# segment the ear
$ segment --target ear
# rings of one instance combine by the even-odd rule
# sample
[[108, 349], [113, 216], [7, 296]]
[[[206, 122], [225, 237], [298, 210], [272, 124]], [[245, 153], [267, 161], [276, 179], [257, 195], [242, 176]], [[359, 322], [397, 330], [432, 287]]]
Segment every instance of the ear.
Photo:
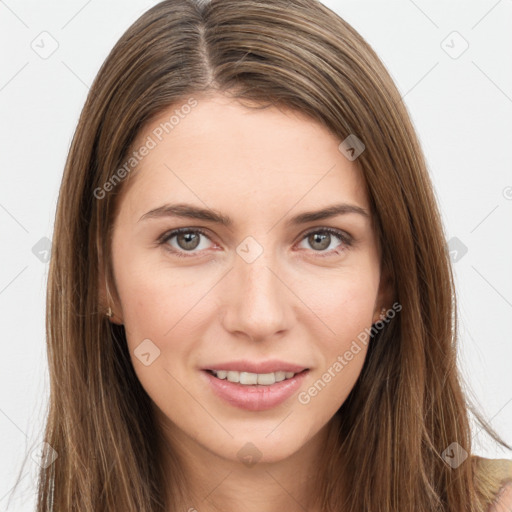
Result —
[[386, 311], [391, 308], [394, 296], [394, 291], [393, 280], [390, 271], [384, 270], [381, 274], [379, 289], [375, 303], [373, 318], [373, 323], [374, 323], [381, 319], [381, 312], [384, 308]]
[[[123, 316], [120, 304], [112, 297], [105, 274], [103, 257], [102, 255], [101, 246], [99, 246], [98, 259], [99, 257], [98, 288], [98, 297], [100, 312], [112, 323], [119, 325], [123, 325]], [[107, 317], [107, 313], [110, 306], [112, 313], [112, 317]]]

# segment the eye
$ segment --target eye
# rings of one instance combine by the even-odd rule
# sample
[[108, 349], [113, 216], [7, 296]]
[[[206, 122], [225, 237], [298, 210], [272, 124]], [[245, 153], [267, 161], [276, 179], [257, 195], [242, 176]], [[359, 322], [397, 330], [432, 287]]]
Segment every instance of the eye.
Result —
[[[340, 253], [352, 245], [352, 239], [349, 235], [342, 231], [334, 228], [318, 228], [310, 231], [304, 235], [302, 240], [307, 242], [310, 247], [316, 252], [322, 257]], [[326, 251], [333, 241], [333, 236], [337, 238], [342, 243], [340, 243], [330, 250]]]
[[[201, 250], [207, 249], [204, 247], [200, 247], [201, 243], [200, 237], [203, 237], [209, 239], [204, 231], [196, 228], [180, 228], [164, 234], [158, 241], [159, 245], [165, 245], [165, 249], [180, 257], [187, 257], [189, 256], [183, 253], [194, 253], [200, 251], [193, 251], [198, 248]], [[176, 238], [177, 247], [168, 243], [175, 238]]]
[[[158, 240], [158, 244], [165, 246], [166, 250], [179, 257], [188, 257], [207, 249], [209, 247], [201, 247], [201, 236], [211, 241], [206, 232], [198, 228], [180, 228], [164, 233]], [[352, 238], [343, 231], [333, 228], [317, 228], [308, 232], [302, 237], [301, 241], [306, 241], [315, 253], [321, 253], [317, 255], [321, 257], [340, 253], [352, 245]], [[333, 236], [337, 238], [340, 242], [339, 244], [327, 251], [325, 250], [333, 243]], [[174, 239], [177, 245], [169, 243]]]

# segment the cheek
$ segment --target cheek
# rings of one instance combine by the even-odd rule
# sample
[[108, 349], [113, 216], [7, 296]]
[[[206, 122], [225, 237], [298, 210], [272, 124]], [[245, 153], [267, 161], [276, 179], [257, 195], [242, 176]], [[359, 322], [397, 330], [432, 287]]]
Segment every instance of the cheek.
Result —
[[355, 335], [366, 327], [370, 326], [373, 320], [374, 309], [378, 291], [379, 279], [378, 266], [360, 260], [357, 264], [344, 268], [338, 272], [334, 272], [326, 279], [319, 282], [304, 280], [308, 289], [305, 294], [312, 307], [328, 328], [331, 335], [331, 341], [344, 342], [348, 336]]
[[123, 242], [123, 238], [120, 234], [118, 239], [114, 238], [113, 249], [113, 262], [116, 285], [121, 302], [123, 319], [129, 345], [132, 352], [138, 343], [147, 338], [156, 340], [160, 338], [171, 329], [179, 302], [180, 292], [179, 285], [170, 272], [164, 272], [159, 264], [151, 261], [143, 251], [136, 248], [129, 250], [129, 244]]
[[322, 329], [323, 333], [328, 332], [328, 336], [322, 335], [316, 336], [317, 352], [320, 356], [321, 363], [311, 375], [306, 384], [297, 397], [299, 403], [306, 407], [315, 418], [315, 424], [324, 424], [340, 408], [353, 388], [361, 372], [366, 357], [377, 288], [371, 279], [362, 279], [355, 277], [351, 279], [339, 279], [330, 289], [330, 293], [325, 295], [324, 302], [319, 308], [322, 321], [330, 330]]
[[134, 356], [142, 342], [149, 339], [156, 347], [155, 352], [160, 354], [154, 366], [163, 366], [173, 372], [183, 373], [184, 369], [178, 367], [180, 361], [191, 361], [191, 354], [198, 350], [197, 344], [201, 341], [200, 331], [209, 313], [210, 301], [204, 300], [214, 283], [211, 276], [202, 278], [193, 268], [183, 269], [172, 268], [160, 259], [151, 261], [143, 251], [129, 253], [120, 246], [113, 256], [117, 289], [122, 305], [123, 321], [125, 328], [128, 346], [136, 369], [141, 365]]
[[323, 332], [329, 334], [317, 337], [318, 348], [322, 355], [322, 366], [315, 372], [314, 381], [309, 383], [312, 387], [305, 391], [310, 398], [318, 396], [316, 407], [331, 409], [333, 405], [340, 406], [348, 395], [358, 378], [365, 360], [378, 289], [379, 275], [375, 267], [368, 265], [344, 271], [331, 280], [322, 293], [316, 292], [315, 310], [323, 323]]
[[119, 251], [114, 258], [116, 283], [122, 305], [123, 317], [128, 348], [135, 372], [141, 384], [154, 402], [164, 411], [172, 407], [172, 414], [182, 415], [186, 414], [186, 406], [190, 398], [182, 384], [187, 382], [189, 369], [188, 364], [200, 338], [195, 332], [198, 328], [197, 315], [201, 315], [201, 307], [194, 307], [201, 295], [197, 285], [187, 286], [177, 273], [154, 262], [150, 264], [141, 256], [135, 253], [126, 258], [127, 251]]
[[172, 312], [171, 299], [177, 292], [164, 280], [156, 280], [151, 272], [138, 269], [128, 266], [118, 272], [118, 285], [119, 295], [122, 303], [123, 317], [126, 331], [134, 336], [153, 337], [160, 336], [172, 326], [168, 323], [173, 319], [169, 314], [165, 319], [167, 325], [164, 325], [163, 311]]

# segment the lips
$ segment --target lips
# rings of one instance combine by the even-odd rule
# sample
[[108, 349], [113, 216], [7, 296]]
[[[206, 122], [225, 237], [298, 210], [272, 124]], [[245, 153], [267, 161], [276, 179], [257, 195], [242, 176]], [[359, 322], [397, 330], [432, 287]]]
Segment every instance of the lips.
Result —
[[200, 372], [202, 377], [215, 395], [226, 403], [237, 408], [255, 412], [273, 409], [292, 397], [298, 391], [309, 371], [307, 369], [296, 374], [291, 378], [269, 385], [246, 385], [222, 380], [213, 375], [209, 370], [204, 370]]

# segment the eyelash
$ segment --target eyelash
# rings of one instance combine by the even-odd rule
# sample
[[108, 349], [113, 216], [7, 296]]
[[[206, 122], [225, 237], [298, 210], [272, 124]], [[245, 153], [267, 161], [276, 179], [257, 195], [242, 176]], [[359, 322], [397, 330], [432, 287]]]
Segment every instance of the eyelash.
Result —
[[[327, 257], [335, 254], [338, 255], [346, 249], [351, 247], [353, 243], [353, 239], [349, 235], [342, 231], [334, 228], [327, 227], [323, 228], [316, 228], [311, 230], [304, 234], [300, 241], [301, 241], [308, 237], [309, 235], [317, 233], [328, 233], [337, 237], [346, 246], [339, 248], [333, 249], [329, 251], [313, 251], [318, 253], [318, 257]], [[198, 233], [210, 239], [205, 231], [199, 228], [178, 228], [169, 232], [166, 232], [159, 237], [157, 241], [158, 245], [166, 245], [165, 249], [174, 255], [185, 258], [194, 257], [195, 253], [189, 251], [191, 255], [185, 255], [188, 251], [179, 251], [173, 248], [168, 247], [167, 242], [173, 237], [182, 233]]]

